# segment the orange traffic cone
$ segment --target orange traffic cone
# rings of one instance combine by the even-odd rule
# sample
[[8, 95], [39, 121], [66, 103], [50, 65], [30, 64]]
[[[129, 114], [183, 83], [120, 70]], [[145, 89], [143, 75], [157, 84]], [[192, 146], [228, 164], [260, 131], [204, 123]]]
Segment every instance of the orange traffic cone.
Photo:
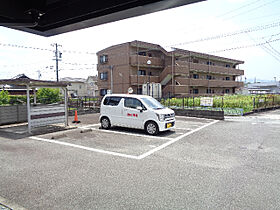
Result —
[[78, 119], [77, 110], [75, 110], [74, 122], [73, 120], [72, 123], [80, 123], [80, 121]]

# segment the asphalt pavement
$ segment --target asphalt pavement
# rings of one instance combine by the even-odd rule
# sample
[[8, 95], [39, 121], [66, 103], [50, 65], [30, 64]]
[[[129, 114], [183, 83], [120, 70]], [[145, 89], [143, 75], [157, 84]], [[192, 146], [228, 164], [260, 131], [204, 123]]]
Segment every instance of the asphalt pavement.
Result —
[[[21, 134], [17, 137], [8, 135], [0, 127], [0, 171], [0, 203], [14, 209], [280, 209], [280, 110], [276, 110], [242, 117], [228, 117], [223, 121], [216, 121], [204, 119], [182, 117], [177, 118], [177, 128], [154, 138], [147, 136], [143, 131], [115, 128], [107, 132], [98, 129], [98, 114], [79, 115], [80, 124], [71, 126], [77, 128], [64, 131], [36, 134], [35, 138]], [[80, 132], [86, 129], [90, 129], [87, 133]]]

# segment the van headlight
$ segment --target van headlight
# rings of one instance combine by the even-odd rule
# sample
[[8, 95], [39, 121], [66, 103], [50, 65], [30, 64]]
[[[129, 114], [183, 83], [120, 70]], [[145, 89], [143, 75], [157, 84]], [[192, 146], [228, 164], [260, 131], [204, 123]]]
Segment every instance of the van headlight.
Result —
[[157, 114], [157, 116], [159, 120], [160, 121], [164, 121], [165, 117], [165, 115], [163, 114]]

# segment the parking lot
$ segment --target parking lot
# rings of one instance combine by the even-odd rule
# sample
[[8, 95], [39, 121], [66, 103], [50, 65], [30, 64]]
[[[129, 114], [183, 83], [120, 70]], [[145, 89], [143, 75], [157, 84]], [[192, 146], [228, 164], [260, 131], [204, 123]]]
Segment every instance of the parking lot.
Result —
[[[183, 117], [177, 117], [176, 128], [169, 132], [162, 133], [158, 136], [147, 136], [143, 130], [125, 129], [116, 127], [109, 130], [99, 129], [98, 114], [79, 116], [80, 124], [71, 124], [70, 129], [57, 131], [50, 129], [46, 132], [30, 136], [23, 136], [24, 124], [19, 129], [15, 129], [10, 126], [1, 126], [0, 131], [0, 203], [14, 209], [279, 209], [280, 197], [279, 185], [280, 181], [280, 144], [279, 139], [280, 111], [277, 110], [243, 117], [229, 117], [222, 121]], [[7, 133], [17, 130], [12, 136]]]
[[126, 158], [138, 159], [139, 160], [144, 158], [170, 145], [191, 134], [217, 122], [219, 122], [215, 120], [181, 117], [177, 117], [176, 127], [170, 131], [161, 132], [158, 136], [152, 136], [148, 135], [142, 130], [114, 127], [109, 130], [100, 129], [100, 123], [82, 125], [77, 129], [65, 131], [61, 131], [54, 134], [48, 134], [30, 137], [31, 139], [49, 143], [58, 144], [84, 150], [118, 156]]

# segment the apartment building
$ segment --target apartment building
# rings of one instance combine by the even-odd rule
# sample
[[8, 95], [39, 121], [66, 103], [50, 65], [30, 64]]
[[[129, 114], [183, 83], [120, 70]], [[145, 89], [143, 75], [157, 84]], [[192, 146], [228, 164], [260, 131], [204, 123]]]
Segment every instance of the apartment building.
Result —
[[[142, 94], [144, 85], [149, 88], [151, 83], [160, 84], [163, 97], [185, 95], [183, 96], [202, 95], [213, 95], [234, 94], [237, 88], [243, 87], [243, 82], [238, 81], [239, 76], [244, 75], [244, 71], [239, 69], [239, 65], [244, 63], [244, 61], [237, 60], [196, 52], [175, 48], [169, 52], [159, 45], [140, 41], [133, 41], [109, 47], [100, 51], [97, 53], [98, 59], [98, 86], [101, 96], [106, 94], [109, 91], [113, 93], [127, 93], [128, 88], [133, 88], [133, 93]], [[150, 96], [153, 90], [148, 90]]]

